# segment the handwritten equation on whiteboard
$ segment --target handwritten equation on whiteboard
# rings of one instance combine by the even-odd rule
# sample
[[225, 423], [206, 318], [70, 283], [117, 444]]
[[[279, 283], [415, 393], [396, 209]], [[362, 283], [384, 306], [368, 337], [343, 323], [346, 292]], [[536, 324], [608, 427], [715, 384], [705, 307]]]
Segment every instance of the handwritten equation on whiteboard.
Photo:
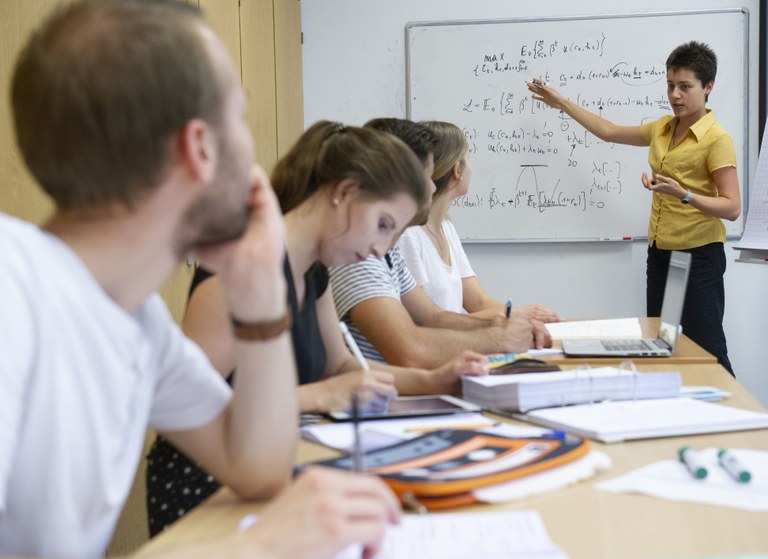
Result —
[[[636, 126], [671, 113], [666, 93], [666, 58], [673, 48], [689, 39], [678, 31], [691, 26], [680, 25], [668, 38], [657, 33], [653, 42], [646, 39], [649, 24], [659, 29], [680, 24], [682, 16], [638, 17], [479, 23], [413, 26], [409, 31], [409, 117], [415, 120], [445, 120], [460, 126], [468, 141], [474, 176], [467, 194], [454, 200], [451, 215], [462, 238], [591, 238], [645, 236], [651, 195], [641, 186], [640, 174], [649, 172], [647, 148], [614, 144], [600, 140], [567, 115], [532, 99], [525, 83], [537, 77], [580, 106], [619, 125]], [[736, 88], [731, 98], [727, 88], [744, 81], [738, 56], [718, 69], [717, 86], [709, 104], [721, 124], [730, 131], [738, 151], [743, 143], [743, 94]], [[706, 18], [724, 31], [739, 33], [740, 18], [687, 13], [686, 18]], [[706, 38], [723, 61], [738, 46], [732, 38]]]
[[[470, 115], [483, 113], [502, 124], [528, 122], [530, 126], [504, 127], [494, 128], [492, 122], [485, 128], [463, 126], [473, 158], [480, 152], [489, 157], [521, 156], [532, 162], [522, 164], [514, 180], [503, 187], [489, 186], [486, 194], [467, 195], [454, 200], [454, 208], [485, 204], [488, 210], [527, 207], [542, 213], [552, 208], [581, 212], [610, 208], [611, 202], [622, 195], [622, 161], [602, 158], [605, 146], [612, 151], [615, 146], [602, 141], [591, 134], [565, 114], [533, 100], [525, 87], [522, 94], [502, 89], [496, 97], [469, 98], [461, 105], [461, 112]], [[582, 43], [536, 40], [533, 45], [522, 44], [516, 59], [509, 60], [505, 51], [482, 54], [482, 60], [475, 63], [471, 73], [476, 78], [499, 73], [525, 74], [521, 84], [535, 76], [559, 89], [568, 88], [569, 84], [597, 81], [620, 84], [609, 89], [622, 90], [626, 87], [639, 88], [667, 80], [663, 61], [640, 66], [624, 61], [613, 62], [606, 68], [576, 67], [553, 76], [550, 70], [531, 75], [531, 60], [555, 59], [564, 54], [570, 60], [580, 57], [605, 59], [606, 37], [602, 32], [598, 38], [587, 38]], [[574, 100], [580, 106], [603, 117], [606, 108], [634, 109], [664, 113], [669, 110], [668, 100], [662, 88], [658, 95], [640, 94], [603, 95], [596, 97], [577, 93]], [[590, 183], [581, 183], [578, 188], [565, 187], [562, 176], [554, 176], [554, 185], [548, 168], [560, 173], [587, 164]], [[558, 155], [560, 159], [553, 164], [547, 162]], [[635, 187], [639, 182], [639, 177], [634, 177]]]

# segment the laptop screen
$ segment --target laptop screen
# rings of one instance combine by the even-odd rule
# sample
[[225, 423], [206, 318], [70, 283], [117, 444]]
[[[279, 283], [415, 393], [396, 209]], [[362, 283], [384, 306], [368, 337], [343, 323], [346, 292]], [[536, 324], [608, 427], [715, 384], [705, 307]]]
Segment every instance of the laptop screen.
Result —
[[659, 335], [674, 351], [677, 340], [683, 308], [690, 266], [691, 257], [690, 253], [674, 251], [671, 254], [662, 307]]

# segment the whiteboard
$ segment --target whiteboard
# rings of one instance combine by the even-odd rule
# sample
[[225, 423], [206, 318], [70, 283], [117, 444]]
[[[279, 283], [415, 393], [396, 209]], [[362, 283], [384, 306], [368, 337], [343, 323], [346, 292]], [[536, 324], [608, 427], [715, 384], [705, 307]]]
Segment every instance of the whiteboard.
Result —
[[[455, 200], [449, 214], [464, 241], [544, 241], [646, 238], [651, 198], [640, 182], [641, 173], [648, 172], [648, 148], [605, 143], [564, 114], [532, 100], [525, 82], [539, 76], [571, 100], [620, 125], [638, 125], [671, 113], [666, 93], [666, 58], [675, 47], [692, 39], [707, 43], [718, 55], [718, 75], [707, 105], [734, 140], [742, 192], [748, 192], [748, 125], [749, 12], [744, 9], [715, 10], [581, 17], [447, 22], [413, 22], [406, 25], [406, 108], [410, 120], [446, 120], [462, 128], [469, 142], [473, 176], [468, 194]], [[728, 236], [740, 236], [744, 226], [741, 219], [725, 223]]]

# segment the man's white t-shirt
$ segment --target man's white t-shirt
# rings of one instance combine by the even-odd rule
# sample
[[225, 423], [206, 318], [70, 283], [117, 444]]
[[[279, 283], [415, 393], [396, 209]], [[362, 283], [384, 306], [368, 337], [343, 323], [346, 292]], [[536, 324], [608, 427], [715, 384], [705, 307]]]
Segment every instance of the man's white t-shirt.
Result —
[[219, 415], [231, 397], [229, 388], [198, 347], [181, 334], [158, 295], [151, 296], [132, 314], [119, 307], [102, 289], [76, 255], [57, 238], [31, 224], [0, 214], [0, 555], [68, 557], [99, 557], [104, 554], [135, 475], [147, 429], [180, 430], [203, 426]]
[[445, 219], [441, 225], [444, 234], [448, 242], [450, 257], [450, 264], [446, 263], [440, 255], [437, 249], [421, 226], [413, 226], [406, 229], [398, 242], [401, 251], [409, 269], [416, 281], [435, 304], [441, 309], [458, 313], [466, 313], [463, 304], [463, 278], [475, 276], [453, 224]]

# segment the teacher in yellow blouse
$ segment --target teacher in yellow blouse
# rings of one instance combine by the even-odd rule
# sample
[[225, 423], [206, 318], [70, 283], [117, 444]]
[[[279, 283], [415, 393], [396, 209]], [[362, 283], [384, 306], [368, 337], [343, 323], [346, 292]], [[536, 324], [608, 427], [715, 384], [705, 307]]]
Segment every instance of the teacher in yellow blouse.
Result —
[[676, 47], [667, 59], [667, 95], [673, 114], [639, 126], [619, 126], [576, 105], [538, 79], [527, 83], [534, 99], [561, 110], [604, 141], [640, 146], [649, 146], [650, 177], [644, 172], [641, 178], [643, 186], [653, 193], [648, 236], [647, 279], [647, 315], [659, 317], [671, 250], [680, 250], [692, 253], [692, 266], [682, 320], [683, 332], [718, 358], [719, 362], [733, 374], [722, 325], [725, 303], [723, 276], [726, 266], [724, 250], [725, 229], [721, 219], [736, 220], [740, 214], [741, 204], [735, 152], [732, 140], [705, 105], [713, 88], [717, 69], [717, 56], [707, 45], [693, 41]]

